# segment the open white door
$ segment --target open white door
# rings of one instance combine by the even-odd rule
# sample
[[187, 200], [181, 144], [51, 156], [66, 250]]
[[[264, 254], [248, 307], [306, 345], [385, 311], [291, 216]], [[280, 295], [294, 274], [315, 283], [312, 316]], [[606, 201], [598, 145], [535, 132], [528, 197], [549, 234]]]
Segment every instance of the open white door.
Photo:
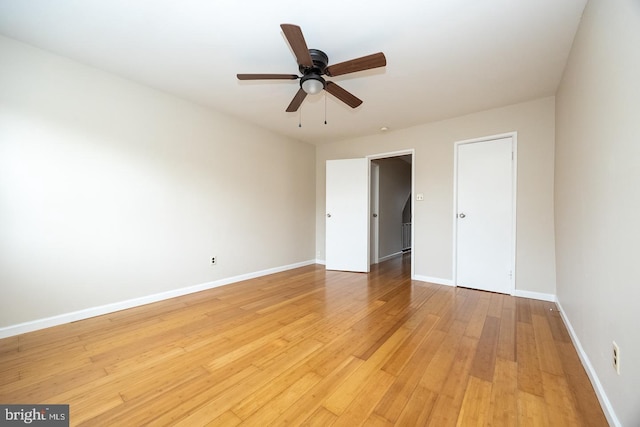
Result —
[[456, 153], [457, 163], [456, 183], [457, 187], [456, 249], [456, 285], [489, 291], [512, 294], [514, 290], [514, 230], [515, 212], [514, 193], [515, 183], [513, 154], [513, 137], [458, 144]]
[[365, 158], [357, 159], [330, 160], [326, 162], [326, 269], [359, 272], [369, 272], [369, 238], [368, 233], [369, 223], [368, 219], [369, 203], [369, 160]]

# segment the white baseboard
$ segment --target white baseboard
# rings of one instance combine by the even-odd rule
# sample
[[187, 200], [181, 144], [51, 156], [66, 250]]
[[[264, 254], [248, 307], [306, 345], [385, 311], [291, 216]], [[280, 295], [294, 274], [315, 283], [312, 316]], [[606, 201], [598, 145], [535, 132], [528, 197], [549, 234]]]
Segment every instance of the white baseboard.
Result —
[[[552, 294], [548, 294], [528, 291], [516, 290], [513, 296], [540, 300], [554, 302], [556, 302], [556, 296]], [[437, 284], [442, 285], [451, 286], [455, 286], [452, 280], [418, 275], [414, 275], [412, 279], [415, 280]]]
[[326, 265], [326, 261], [322, 259], [315, 259], [315, 263], [321, 265]]
[[301, 262], [231, 277], [196, 285], [123, 301], [62, 314], [54, 316], [0, 328], [0, 339], [76, 321], [111, 313], [193, 293], [263, 276], [293, 269], [309, 265], [315, 264], [316, 260], [310, 260]]
[[381, 256], [378, 260], [379, 263], [386, 261], [393, 258], [398, 257], [403, 255], [403, 252], [401, 251], [382, 257]]
[[576, 349], [587, 374], [595, 391], [601, 406], [608, 421], [611, 426], [620, 427], [623, 426], [618, 419], [608, 398], [593, 366], [591, 363], [589, 358], [584, 350], [578, 337], [562, 306], [559, 301], [555, 301], [558, 307], [562, 318], [569, 333], [573, 343]]
[[526, 298], [539, 300], [551, 302], [557, 302], [557, 297], [553, 294], [549, 294], [530, 291], [520, 290], [515, 290], [513, 296]]
[[451, 279], [447, 279], [431, 277], [419, 275], [414, 275], [411, 280], [415, 280], [425, 282], [442, 285], [450, 286], [454, 286], [453, 282]]

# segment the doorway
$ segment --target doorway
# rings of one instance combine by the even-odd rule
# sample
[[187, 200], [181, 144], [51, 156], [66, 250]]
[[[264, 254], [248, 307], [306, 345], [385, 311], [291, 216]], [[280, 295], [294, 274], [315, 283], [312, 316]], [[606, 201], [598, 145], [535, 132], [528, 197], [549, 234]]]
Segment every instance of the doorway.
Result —
[[[374, 161], [384, 159], [399, 159], [410, 164], [410, 186], [409, 197], [413, 197], [415, 193], [415, 149], [408, 149], [399, 151], [378, 154], [367, 156], [370, 165], [370, 169]], [[411, 277], [413, 278], [415, 274], [415, 257], [416, 249], [413, 245], [413, 250], [409, 251]], [[410, 234], [410, 240], [415, 243], [415, 227], [412, 227]], [[414, 213], [414, 204], [410, 203], [409, 211], [411, 218], [415, 218]], [[369, 214], [369, 221], [372, 221], [374, 211]], [[404, 255], [400, 254], [400, 256], [407, 257], [406, 251]], [[401, 237], [402, 228], [398, 232]], [[380, 218], [379, 213], [377, 218]], [[380, 262], [380, 256], [378, 260]]]
[[[372, 161], [380, 159], [407, 156], [406, 161], [410, 162], [411, 188], [410, 194], [414, 194], [414, 186], [415, 174], [413, 166], [414, 149], [380, 154], [357, 159], [327, 160], [326, 165], [326, 206], [325, 219], [326, 231], [325, 235], [326, 265], [327, 270], [336, 270], [360, 272], [369, 272], [371, 264], [371, 238], [376, 236], [371, 227], [376, 225], [371, 220], [374, 214], [379, 214], [373, 211], [371, 204], [371, 179]], [[411, 251], [411, 274], [414, 274], [414, 251]], [[401, 236], [400, 228], [397, 236]], [[412, 229], [412, 241], [414, 232]]]
[[455, 144], [455, 197], [454, 242], [455, 254], [454, 279], [456, 286], [466, 287], [508, 294], [513, 294], [515, 290], [515, 269], [516, 157], [516, 133], [473, 140], [462, 141]]
[[412, 225], [411, 206], [412, 184], [412, 155], [405, 155], [375, 159], [371, 159], [371, 214], [370, 218], [371, 228], [371, 264], [375, 264], [411, 251], [411, 231]]

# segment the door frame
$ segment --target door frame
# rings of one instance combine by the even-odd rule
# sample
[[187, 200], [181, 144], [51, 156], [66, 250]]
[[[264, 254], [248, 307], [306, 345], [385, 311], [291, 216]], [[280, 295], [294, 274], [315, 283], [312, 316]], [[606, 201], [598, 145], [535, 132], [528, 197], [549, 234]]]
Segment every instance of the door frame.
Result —
[[370, 230], [370, 265], [379, 263], [379, 221], [373, 219], [373, 214], [377, 214], [379, 211], [379, 165], [374, 163], [369, 159], [370, 175], [370, 208], [373, 212], [369, 212]]
[[[412, 162], [411, 165], [411, 197], [413, 198], [415, 194], [415, 150], [414, 148], [397, 151], [367, 155], [369, 167], [369, 179], [370, 193], [371, 191], [371, 168], [372, 160], [397, 157], [408, 155], [411, 155]], [[411, 260], [411, 278], [414, 279], [415, 275], [415, 259], [416, 247], [414, 235], [416, 229], [414, 221], [415, 221], [414, 208], [415, 210], [415, 204], [412, 199], [411, 209], [412, 223], [411, 237], [412, 247], [410, 258]], [[369, 225], [368, 223], [369, 232], [371, 229], [371, 220], [372, 216], [371, 207], [371, 203], [369, 203], [369, 207], [370, 211], [368, 217]]]
[[516, 272], [516, 268], [517, 218], [517, 158], [517, 131], [470, 139], [458, 141], [454, 143], [454, 168], [453, 213], [452, 217], [453, 221], [453, 252], [452, 257], [453, 263], [453, 269], [452, 273], [453, 281], [453, 285], [457, 287], [457, 238], [458, 232], [457, 228], [458, 198], [458, 148], [460, 145], [484, 142], [511, 137], [513, 154], [512, 171], [512, 231], [511, 254], [511, 264], [510, 269], [512, 273], [510, 279], [510, 295], [515, 295]]

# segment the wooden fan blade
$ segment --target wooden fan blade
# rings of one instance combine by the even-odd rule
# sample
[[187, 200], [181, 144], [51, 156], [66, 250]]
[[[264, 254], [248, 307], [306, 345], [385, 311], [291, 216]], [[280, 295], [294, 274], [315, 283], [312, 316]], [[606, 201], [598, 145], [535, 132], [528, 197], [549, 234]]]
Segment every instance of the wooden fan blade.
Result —
[[358, 98], [335, 83], [327, 80], [325, 90], [346, 104], [353, 108], [355, 108], [362, 104], [363, 101]]
[[289, 105], [286, 110], [286, 112], [293, 112], [297, 111], [305, 98], [306, 98], [307, 94], [302, 88], [300, 88]]
[[292, 24], [281, 24], [281, 27], [296, 57], [297, 63], [305, 67], [311, 67], [314, 65], [300, 27]]
[[240, 80], [294, 80], [299, 78], [299, 76], [291, 74], [237, 74], [237, 78]]
[[326, 69], [325, 74], [329, 76], [336, 76], [371, 69], [386, 66], [386, 56], [381, 52], [377, 53], [354, 59], [329, 66]]

